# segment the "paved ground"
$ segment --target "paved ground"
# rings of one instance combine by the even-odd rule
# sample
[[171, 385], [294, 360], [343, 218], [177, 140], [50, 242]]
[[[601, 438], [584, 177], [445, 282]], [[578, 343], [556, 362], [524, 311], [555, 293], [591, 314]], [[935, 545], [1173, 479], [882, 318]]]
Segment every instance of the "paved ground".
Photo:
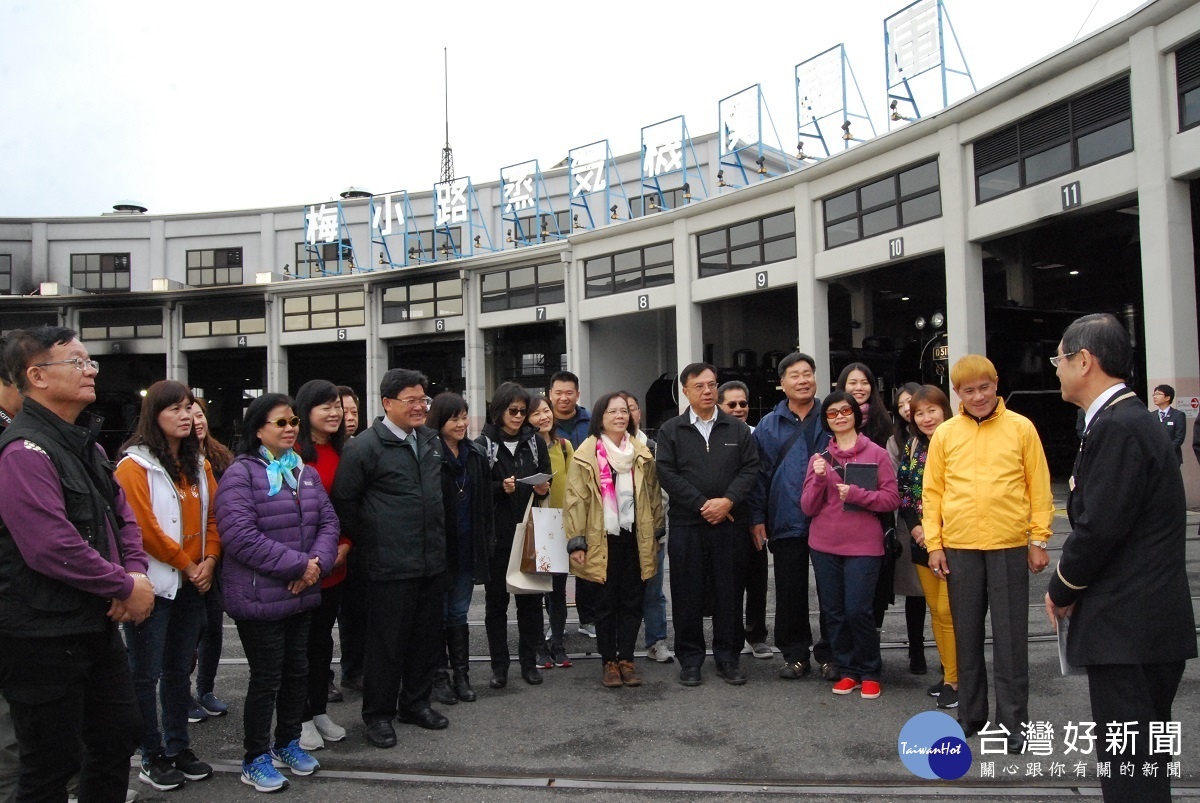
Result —
[[[316, 754], [324, 767], [316, 776], [294, 780], [287, 799], [321, 801], [444, 800], [483, 801], [739, 799], [764, 795], [812, 800], [872, 801], [938, 797], [953, 800], [1035, 800], [1098, 795], [1094, 758], [1082, 779], [1074, 776], [1078, 756], [1065, 754], [1062, 726], [1089, 719], [1085, 677], [1060, 677], [1056, 650], [1040, 605], [1045, 578], [1031, 581], [1031, 716], [1055, 726], [1052, 756], [979, 756], [979, 738], [969, 740], [976, 757], [970, 772], [958, 782], [929, 782], [910, 775], [897, 756], [897, 735], [911, 715], [934, 708], [925, 690], [934, 677], [908, 674], [902, 605], [884, 622], [884, 696], [873, 701], [831, 695], [828, 684], [814, 679], [791, 682], [776, 679], [781, 657], [767, 661], [742, 656], [750, 682], [734, 688], [718, 680], [707, 662], [701, 688], [684, 688], [677, 683], [678, 666], [640, 661], [647, 685], [636, 689], [602, 689], [598, 659], [586, 653], [595, 643], [569, 629], [568, 649], [576, 660], [573, 668], [546, 671], [544, 685], [528, 687], [515, 674], [508, 688], [498, 692], [486, 690], [487, 668], [480, 591], [472, 606], [472, 648], [479, 702], [443, 708], [452, 725], [437, 733], [398, 724], [399, 746], [390, 750], [377, 750], [364, 741], [357, 694], [348, 691], [346, 702], [329, 706], [331, 716], [351, 731], [347, 739]], [[241, 706], [246, 673], [235, 629], [227, 627], [226, 659], [218, 679], [218, 693], [234, 707], [231, 716], [192, 726], [195, 750], [219, 768], [216, 777], [172, 793], [155, 793], [144, 785], [141, 799], [214, 802], [250, 799], [255, 794], [236, 780], [241, 753]], [[1200, 662], [1190, 662], [1174, 708], [1183, 732], [1176, 797], [1200, 797]], [[1200, 589], [1200, 543], [1194, 535], [1187, 548], [1193, 589]], [[981, 777], [981, 761], [995, 760], [995, 779]], [[1065, 765], [1066, 777], [1051, 777], [1054, 762]], [[931, 645], [926, 654], [936, 667], [936, 654]], [[1057, 520], [1058, 531], [1066, 529], [1065, 517]], [[1191, 514], [1193, 534], [1200, 516]], [[510, 632], [515, 654], [515, 623]]]

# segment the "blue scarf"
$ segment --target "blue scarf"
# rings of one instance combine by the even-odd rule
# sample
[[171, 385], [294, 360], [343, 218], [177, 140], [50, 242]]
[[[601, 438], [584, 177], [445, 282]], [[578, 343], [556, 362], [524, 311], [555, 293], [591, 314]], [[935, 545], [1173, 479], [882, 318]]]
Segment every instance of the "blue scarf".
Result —
[[268, 496], [274, 496], [281, 490], [284, 480], [294, 491], [298, 486], [297, 469], [303, 469], [303, 462], [297, 453], [290, 449], [278, 458], [274, 458], [266, 447], [260, 447], [259, 455], [268, 462], [266, 469], [269, 485]]

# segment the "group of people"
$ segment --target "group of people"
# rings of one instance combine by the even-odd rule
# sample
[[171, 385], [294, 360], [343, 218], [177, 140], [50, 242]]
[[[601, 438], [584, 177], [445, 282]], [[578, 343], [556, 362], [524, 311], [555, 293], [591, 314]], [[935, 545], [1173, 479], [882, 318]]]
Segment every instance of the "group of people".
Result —
[[[55, 799], [77, 772], [79, 799], [118, 800], [125, 794], [129, 755], [141, 749], [141, 781], [165, 790], [212, 775], [190, 747], [188, 721], [227, 711], [212, 685], [223, 614], [235, 622], [249, 665], [241, 781], [267, 793], [320, 768], [312, 752], [347, 735], [325, 705], [340, 696], [331, 668], [333, 624], [341, 619], [343, 685], [360, 686], [367, 740], [381, 749], [396, 745], [395, 721], [441, 730], [449, 720], [431, 705], [474, 701], [466, 618], [475, 585], [483, 585], [491, 690], [507, 687], [511, 662], [506, 616], [516, 595], [518, 667], [525, 684], [540, 685], [542, 668], [565, 667], [566, 575], [554, 577], [549, 594], [510, 594], [505, 578], [514, 541], [534, 505], [561, 508], [581, 633], [596, 638], [604, 688], [641, 686], [635, 655], [639, 630], [650, 660], [680, 662], [679, 683], [700, 686], [707, 650], [702, 619], [711, 614], [715, 675], [731, 685], [746, 683], [739, 656], [771, 657], [766, 624], [767, 550], [774, 557], [775, 639], [785, 681], [818, 675], [837, 695], [881, 696], [880, 625], [894, 594], [905, 596], [910, 672], [926, 672], [922, 635], [927, 606], [943, 674], [928, 692], [957, 714], [968, 738], [990, 723], [1009, 732], [1009, 750], [1019, 751], [1028, 702], [1028, 574], [1045, 570], [1053, 509], [1047, 463], [1032, 423], [1004, 406], [994, 365], [979, 354], [959, 358], [949, 373], [961, 410], [935, 385], [903, 385], [893, 419], [866, 364], [851, 363], [825, 398], [818, 398], [815, 360], [795, 351], [778, 364], [783, 400], [751, 428], [748, 389], [736, 381], [719, 385], [715, 366], [693, 362], [678, 373], [687, 409], [646, 438], [636, 396], [622, 390], [601, 395], [590, 412], [579, 403], [579, 378], [566, 371], [553, 375], [546, 397], [506, 381], [493, 394], [479, 438], [469, 438], [467, 400], [448, 392], [431, 399], [422, 373], [392, 368], [378, 388], [383, 415], [359, 429], [354, 393], [325, 380], [308, 381], [295, 396], [267, 393], [248, 404], [235, 455], [210, 436], [202, 402], [183, 384], [167, 379], [148, 388], [136, 430], [112, 465], [95, 442], [99, 422], [80, 417], [94, 400], [98, 365], [70, 329], [43, 326], [6, 335], [0, 393], [0, 477], [0, 685], [9, 711], [0, 710], [0, 779], [17, 777], [17, 799]], [[1088, 316], [1069, 327], [1054, 359], [1065, 398], [1087, 412], [1068, 508], [1073, 528], [1045, 600], [1052, 622], [1070, 615], [1069, 658], [1088, 669], [1096, 720], [1167, 721], [1185, 661], [1197, 653], [1183, 553], [1184, 488], [1169, 438], [1124, 384], [1132, 365], [1128, 336], [1113, 316]], [[1164, 767], [1155, 779], [1104, 779], [1107, 800], [1170, 790]], [[667, 647], [663, 553], [669, 554], [675, 654]], [[987, 613], [992, 620], [995, 714], [989, 704], [984, 645]], [[814, 639], [809, 610], [809, 564], [817, 583], [819, 633]], [[1154, 760], [1143, 726], [1134, 753]]]

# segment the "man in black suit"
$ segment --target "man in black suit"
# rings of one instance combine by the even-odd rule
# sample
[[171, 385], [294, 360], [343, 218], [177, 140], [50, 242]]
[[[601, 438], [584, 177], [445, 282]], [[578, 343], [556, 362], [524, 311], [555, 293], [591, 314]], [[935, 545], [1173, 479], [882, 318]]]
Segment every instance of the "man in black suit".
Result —
[[[1066, 329], [1054, 359], [1064, 399], [1088, 411], [1085, 432], [1071, 479], [1067, 510], [1072, 528], [1044, 602], [1052, 622], [1070, 615], [1067, 654], [1070, 664], [1087, 668], [1098, 761], [1110, 762], [1111, 775], [1100, 780], [1105, 801], [1169, 801], [1170, 787], [1166, 763], [1173, 758], [1154, 743], [1155, 729], [1171, 721], [1171, 708], [1187, 659], [1198, 656], [1185, 557], [1185, 496], [1181, 473], [1175, 467], [1173, 450], [1162, 426], [1123, 382], [1132, 369], [1132, 350], [1127, 332], [1115, 317], [1106, 314], [1081, 317]], [[1108, 737], [1108, 723], [1125, 723], [1125, 733], [1134, 732], [1125, 752], [1116, 752]], [[1135, 772], [1128, 776], [1119, 770], [1123, 762], [1134, 762]], [[1146, 765], [1154, 765], [1153, 774], [1143, 772]]]
[[1161, 384], [1154, 389], [1151, 399], [1158, 409], [1157, 416], [1161, 425], [1165, 428], [1174, 448], [1178, 462], [1182, 466], [1182, 447], [1186, 434], [1186, 416], [1182, 411], [1173, 407], [1175, 391], [1171, 385]]

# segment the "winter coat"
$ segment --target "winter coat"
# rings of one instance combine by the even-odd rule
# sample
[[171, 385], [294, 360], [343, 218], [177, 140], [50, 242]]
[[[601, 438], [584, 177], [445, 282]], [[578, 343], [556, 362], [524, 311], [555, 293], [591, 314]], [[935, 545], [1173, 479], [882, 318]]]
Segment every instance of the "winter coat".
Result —
[[519, 479], [541, 473], [550, 475], [551, 469], [548, 448], [544, 440], [530, 424], [523, 425], [517, 436], [518, 444], [514, 455], [503, 441], [505, 436], [494, 424], [489, 423], [484, 426], [483, 432], [476, 442], [483, 448], [488, 457], [491, 468], [491, 484], [494, 507], [494, 525], [496, 537], [496, 549], [510, 550], [516, 526], [523, 519], [525, 508], [534, 492], [532, 486], [518, 482], [514, 494], [504, 492], [503, 481], [511, 476]]
[[270, 497], [265, 461], [258, 456], [240, 455], [222, 477], [216, 497], [217, 522], [224, 553], [221, 580], [225, 611], [234, 619], [277, 621], [320, 605], [320, 588], [317, 583], [294, 595], [287, 585], [303, 576], [312, 557], [319, 558], [322, 576], [328, 575], [335, 561], [340, 527], [338, 518], [315, 469], [304, 465], [295, 491], [285, 482], [279, 492]]
[[[856, 441], [850, 449], [842, 451], [832, 439], [827, 447], [826, 469], [824, 475], [817, 475], [811, 467], [820, 454], [811, 457], [801, 499], [803, 511], [812, 518], [809, 536], [809, 548], [831, 554], [845, 556], [882, 556], [884, 552], [882, 523], [875, 514], [895, 511], [900, 503], [897, 483], [891, 460], [885, 449], [871, 442], [865, 434], [859, 433]], [[875, 463], [877, 467], [876, 490], [870, 490], [851, 484], [845, 501], [841, 500], [837, 486], [845, 482], [835, 469], [835, 465], [844, 466], [851, 463]], [[859, 506], [866, 510], [844, 510], [845, 502]]]
[[[482, 584], [488, 580], [489, 562], [495, 547], [495, 536], [493, 526], [494, 506], [492, 496], [490, 473], [484, 449], [476, 442], [465, 439], [459, 442], [460, 453], [466, 449], [466, 471], [469, 478], [471, 498], [472, 573], [474, 584]], [[458, 536], [456, 496], [458, 492], [453, 471], [449, 463], [451, 454], [445, 450], [442, 470], [442, 490], [445, 513], [445, 528], [447, 545]], [[451, 571], [458, 572], [458, 560], [449, 565]], [[444, 442], [441, 448], [446, 449]]]

